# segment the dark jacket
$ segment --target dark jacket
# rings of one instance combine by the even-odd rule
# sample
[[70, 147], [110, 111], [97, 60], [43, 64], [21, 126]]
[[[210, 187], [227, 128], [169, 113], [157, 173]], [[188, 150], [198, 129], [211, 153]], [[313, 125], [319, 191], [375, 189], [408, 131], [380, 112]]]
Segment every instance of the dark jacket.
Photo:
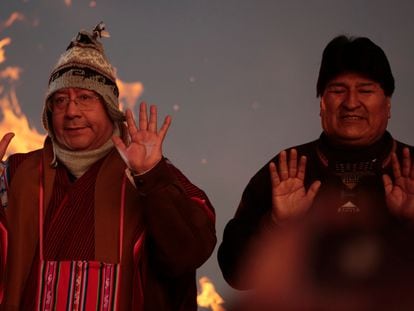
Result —
[[[385, 172], [392, 177], [391, 152], [395, 151], [401, 161], [402, 150], [405, 145], [394, 140], [387, 131], [380, 141], [369, 147], [352, 150], [337, 148], [331, 145], [323, 134], [315, 141], [295, 147], [298, 153], [298, 160], [301, 155], [307, 156], [307, 163], [304, 182], [306, 190], [316, 180], [321, 180], [321, 186], [313, 203], [304, 218], [300, 233], [304, 247], [303, 270], [308, 273], [312, 283], [318, 288], [338, 286], [338, 290], [346, 288], [356, 288], [362, 284], [367, 287], [380, 282], [389, 282], [398, 280], [402, 275], [413, 275], [414, 261], [414, 253], [410, 245], [414, 245], [414, 231], [411, 223], [392, 214], [386, 206], [382, 176]], [[267, 233], [278, 235], [282, 228], [271, 221], [271, 183], [268, 162], [250, 181], [245, 189], [239, 206], [234, 217], [225, 227], [223, 239], [218, 251], [218, 261], [224, 277], [231, 286], [237, 289], [248, 289], [253, 287], [251, 276], [253, 265], [248, 262], [256, 255], [257, 246]], [[379, 248], [378, 267], [362, 276], [351, 276], [340, 269], [339, 257], [347, 246], [364, 238], [374, 242]], [[270, 160], [278, 164], [278, 155]], [[277, 247], [273, 244], [264, 246], [269, 249]], [[411, 156], [414, 150], [410, 146]]]

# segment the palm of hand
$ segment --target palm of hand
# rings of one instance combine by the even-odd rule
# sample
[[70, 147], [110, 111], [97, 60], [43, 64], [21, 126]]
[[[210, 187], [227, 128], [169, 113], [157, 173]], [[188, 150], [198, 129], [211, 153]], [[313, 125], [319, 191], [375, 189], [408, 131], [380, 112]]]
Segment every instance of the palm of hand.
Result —
[[162, 158], [162, 144], [167, 132], [169, 126], [171, 122], [171, 117], [167, 116], [159, 131], [157, 128], [157, 108], [153, 104], [150, 108], [150, 115], [148, 119], [146, 103], [141, 103], [139, 115], [139, 125], [137, 127], [131, 111], [127, 109], [126, 114], [126, 118], [129, 136], [130, 138], [130, 142], [127, 146], [119, 137], [112, 137], [114, 143], [119, 153], [129, 168], [137, 173], [143, 173], [153, 168]]
[[277, 210], [278, 215], [276, 216], [281, 220], [302, 215], [303, 213], [307, 211], [311, 204], [306, 196], [306, 191], [304, 186], [303, 181], [298, 178], [294, 177], [295, 178], [289, 178], [281, 182], [275, 189], [273, 197], [274, 205], [280, 207]]
[[142, 169], [152, 165], [155, 162], [159, 160], [162, 156], [161, 144], [160, 139], [157, 134], [149, 132], [143, 131], [139, 131], [131, 137], [131, 142], [125, 151], [125, 157], [128, 159], [130, 167], [134, 167]]
[[320, 181], [314, 181], [306, 192], [304, 185], [306, 163], [306, 157], [302, 156], [298, 161], [297, 155], [297, 151], [291, 148], [290, 153], [289, 162], [287, 159], [286, 151], [282, 151], [279, 156], [278, 168], [274, 162], [269, 165], [272, 189], [272, 217], [277, 221], [282, 221], [303, 215], [311, 206], [320, 186]]
[[388, 193], [386, 193], [386, 202], [390, 209], [408, 216], [414, 217], [414, 180], [410, 178], [401, 176], [395, 180], [394, 188], [393, 186], [392, 190]]
[[389, 209], [394, 213], [414, 220], [414, 165], [412, 165], [412, 160], [410, 154], [409, 148], [405, 147], [402, 153], [402, 158], [401, 165], [395, 153], [392, 153], [391, 159], [392, 169], [394, 177], [394, 182], [387, 173], [383, 177], [386, 203]]

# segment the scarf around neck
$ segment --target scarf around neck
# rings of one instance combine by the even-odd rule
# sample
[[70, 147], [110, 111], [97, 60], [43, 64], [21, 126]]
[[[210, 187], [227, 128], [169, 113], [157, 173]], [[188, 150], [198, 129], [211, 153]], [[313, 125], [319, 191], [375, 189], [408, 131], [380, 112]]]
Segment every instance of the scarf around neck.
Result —
[[[52, 139], [53, 150], [54, 154], [54, 158], [52, 162], [52, 166], [56, 166], [58, 163], [57, 159], [64, 164], [67, 168], [71, 174], [77, 178], [81, 177], [94, 163], [102, 158], [107, 155], [114, 146], [111, 138], [109, 138], [107, 142], [100, 147], [96, 149], [83, 151], [74, 151], [63, 148], [56, 143], [55, 139]], [[113, 135], [119, 136], [120, 132], [119, 128], [115, 125]]]

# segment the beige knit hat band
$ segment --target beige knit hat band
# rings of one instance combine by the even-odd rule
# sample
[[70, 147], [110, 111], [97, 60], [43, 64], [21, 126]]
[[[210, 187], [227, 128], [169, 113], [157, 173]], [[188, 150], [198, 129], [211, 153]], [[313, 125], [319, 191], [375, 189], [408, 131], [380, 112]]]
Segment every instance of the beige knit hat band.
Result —
[[71, 67], [56, 73], [51, 76], [46, 96], [46, 100], [55, 92], [59, 90], [59, 89], [72, 87], [77, 88], [82, 88], [92, 90], [98, 92], [102, 97], [104, 92], [109, 92], [105, 96], [112, 98], [112, 102], [118, 110], [118, 101], [119, 91], [115, 82], [88, 68], [77, 68], [73, 66]]

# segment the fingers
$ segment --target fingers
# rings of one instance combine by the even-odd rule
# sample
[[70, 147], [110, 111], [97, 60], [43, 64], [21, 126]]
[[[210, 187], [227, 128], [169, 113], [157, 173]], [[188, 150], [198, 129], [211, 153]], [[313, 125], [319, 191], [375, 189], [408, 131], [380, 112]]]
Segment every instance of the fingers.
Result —
[[284, 149], [279, 155], [279, 176], [281, 180], [287, 180], [289, 176], [288, 170], [287, 161], [286, 151]]
[[112, 140], [115, 146], [118, 150], [118, 151], [123, 152], [125, 149], [126, 151], [126, 146], [122, 139], [118, 136], [114, 135], [113, 137], [112, 135]]
[[404, 149], [403, 147], [402, 164], [402, 174], [404, 177], [408, 177], [410, 175], [411, 167], [411, 161], [409, 149], [406, 146]]
[[128, 159], [126, 155], [126, 151], [127, 147], [126, 146], [120, 137], [114, 135], [113, 137], [112, 135], [112, 140], [119, 154], [128, 167], [130, 167], [130, 165]]
[[150, 108], [149, 122], [148, 119], [147, 106], [145, 102], [140, 103], [139, 118], [139, 129], [142, 130], [148, 130], [152, 132], [157, 132], [157, 106], [155, 105], [151, 105]]
[[414, 165], [412, 162], [410, 151], [408, 147], [404, 147], [402, 151], [402, 156], [401, 165], [400, 163], [397, 156], [395, 152], [394, 151], [391, 155], [391, 162], [393, 174], [395, 179], [399, 179], [401, 177], [407, 177], [413, 179], [414, 179]]
[[297, 175], [298, 178], [302, 180], [304, 180], [305, 176], [306, 164], [307, 160], [306, 156], [301, 156], [298, 170]]
[[385, 194], [385, 195], [389, 195], [391, 193], [393, 186], [392, 180], [389, 175], [385, 174], [382, 177], [384, 186]]
[[[414, 166], [412, 163], [410, 170], [410, 178], [413, 179], [414, 179]], [[410, 159], [411, 159], [411, 155], [409, 154]]]
[[297, 153], [296, 149], [292, 149], [290, 150], [289, 163], [289, 177], [296, 177], [297, 169]]
[[147, 108], [147, 106], [145, 102], [143, 102], [140, 104], [139, 115], [139, 129], [142, 130], [147, 130], [148, 126]]
[[274, 162], [270, 162], [269, 167], [270, 172], [271, 180], [272, 187], [275, 187], [280, 184], [280, 180], [279, 175], [278, 175], [276, 166]]
[[285, 150], [280, 153], [278, 159], [278, 175], [281, 181], [286, 180], [289, 178], [298, 178], [304, 180], [305, 173], [306, 167], [306, 156], [301, 156], [299, 160], [299, 164], [298, 166], [297, 149], [291, 149], [289, 153], [289, 160], [287, 160], [287, 153]]
[[[157, 121], [157, 116], [158, 114], [156, 105], [151, 105], [149, 109], [150, 109], [149, 119], [148, 120], [147, 105], [144, 101], [140, 104], [139, 115], [139, 131], [148, 131], [152, 132], [157, 133], [158, 128]], [[133, 116], [132, 112], [127, 108], [126, 117], [128, 126], [131, 135], [138, 131]], [[158, 134], [159, 134], [163, 140], [171, 123], [171, 117], [167, 116], [164, 121], [162, 126]]]
[[393, 152], [391, 156], [391, 158], [392, 168], [395, 179], [397, 179], [401, 177], [401, 173], [400, 166], [397, 156], [395, 152]]
[[[134, 117], [132, 111], [129, 109], [127, 109], [126, 112], [126, 120], [128, 129], [130, 136], [132, 136], [138, 131], [136, 125]], [[140, 111], [140, 120], [141, 118], [141, 109]], [[141, 123], [141, 121], [139, 122]], [[141, 124], [139, 125], [141, 126]]]
[[410, 151], [411, 150], [407, 147], [406, 146], [403, 150], [403, 168], [402, 172], [403, 176], [410, 177], [408, 178], [414, 179], [414, 165], [412, 162]]
[[9, 144], [14, 136], [14, 133], [9, 132], [4, 135], [0, 142], [0, 159], [4, 159], [3, 158], [7, 150]]
[[154, 132], [158, 131], [157, 130], [157, 108], [155, 105], [151, 105], [150, 108], [150, 116], [148, 130]]
[[164, 120], [164, 122], [161, 128], [160, 127], [159, 136], [161, 137], [161, 141], [163, 141], [167, 133], [169, 127], [172, 121], [172, 120], [171, 116], [166, 116]]

